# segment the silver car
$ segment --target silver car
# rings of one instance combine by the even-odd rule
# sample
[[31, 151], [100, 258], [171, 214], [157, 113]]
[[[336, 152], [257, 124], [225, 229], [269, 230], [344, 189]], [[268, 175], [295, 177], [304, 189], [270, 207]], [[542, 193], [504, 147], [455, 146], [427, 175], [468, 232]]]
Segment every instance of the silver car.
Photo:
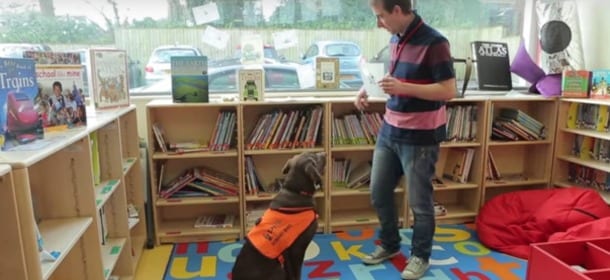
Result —
[[164, 46], [160, 46], [154, 49], [145, 68], [145, 80], [146, 84], [152, 84], [170, 76], [171, 74], [170, 58], [173, 56], [203, 56], [202, 52], [197, 47], [186, 45], [166, 45]]

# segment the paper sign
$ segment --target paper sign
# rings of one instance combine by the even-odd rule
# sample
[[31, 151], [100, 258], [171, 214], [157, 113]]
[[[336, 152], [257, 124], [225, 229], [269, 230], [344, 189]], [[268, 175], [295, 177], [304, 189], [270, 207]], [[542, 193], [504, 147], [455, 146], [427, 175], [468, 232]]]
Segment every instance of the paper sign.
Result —
[[260, 34], [250, 34], [242, 36], [241, 41], [241, 64], [264, 64], [264, 57], [263, 40]]
[[199, 25], [215, 21], [220, 19], [220, 15], [216, 3], [212, 2], [207, 4], [191, 8], [196, 25]]
[[297, 35], [295, 30], [287, 30], [289, 31], [276, 32], [272, 34], [274, 42], [274, 46], [277, 50], [284, 49], [292, 47], [297, 46], [298, 42], [298, 40]]
[[218, 49], [225, 49], [225, 46], [226, 47], [230, 37], [229, 33], [225, 32], [222, 31], [211, 26], [207, 26], [202, 37], [202, 41], [207, 44]]

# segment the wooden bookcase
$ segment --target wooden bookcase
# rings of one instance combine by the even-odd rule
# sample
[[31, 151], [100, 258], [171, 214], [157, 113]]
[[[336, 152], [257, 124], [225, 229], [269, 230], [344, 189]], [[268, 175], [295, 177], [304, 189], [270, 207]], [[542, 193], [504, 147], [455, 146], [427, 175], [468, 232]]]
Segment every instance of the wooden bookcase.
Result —
[[25, 265], [25, 254], [23, 246], [19, 224], [20, 218], [17, 211], [17, 203], [11, 170], [11, 166], [6, 164], [0, 164], [0, 221], [4, 225], [9, 225], [0, 232], [0, 259], [3, 259], [0, 263], [0, 279], [28, 279], [27, 274], [27, 269]]
[[[554, 187], [587, 187], [597, 189], [604, 200], [610, 205], [610, 191], [604, 190], [602, 185], [608, 184], [606, 177], [610, 170], [608, 145], [602, 145], [600, 153], [607, 153], [599, 158], [595, 156], [594, 142], [610, 141], [610, 134], [607, 129], [607, 111], [602, 114], [598, 114], [600, 108], [605, 111], [610, 107], [610, 100], [565, 98], [560, 100], [559, 108], [560, 112], [557, 119], [557, 126], [555, 152], [553, 166], [552, 182]], [[585, 168], [592, 171], [589, 177], [577, 179], [580, 175], [571, 172], [578, 173], [577, 168]], [[590, 147], [576, 147], [575, 143], [577, 138], [581, 139], [590, 143]], [[584, 125], [576, 125], [580, 122]], [[582, 113], [579, 114], [579, 108]]]
[[[139, 165], [139, 155], [132, 156], [131, 147], [139, 145], [139, 139], [127, 130], [135, 128], [135, 106], [100, 112], [89, 115], [87, 128], [54, 133], [46, 136], [51, 141], [44, 147], [26, 151], [0, 153], [0, 162], [12, 166], [12, 180], [15, 187], [15, 203], [19, 220], [17, 224], [18, 236], [13, 236], [12, 244], [22, 248], [26, 277], [20, 279], [107, 279], [112, 275], [127, 279], [132, 278], [145, 243], [132, 241], [145, 232], [145, 218], [129, 227], [128, 217], [128, 203], [134, 204], [144, 218], [142, 173], [132, 167]], [[40, 260], [37, 244], [36, 227], [40, 230], [45, 250], [59, 252], [57, 260], [49, 262]], [[107, 239], [102, 244], [100, 208], [105, 210]], [[93, 157], [96, 152], [99, 156], [99, 166], [100, 184], [94, 180], [94, 166]], [[92, 149], [91, 135], [97, 135], [97, 152]], [[3, 175], [2, 182], [11, 182], [10, 177]], [[10, 259], [19, 263], [12, 250]], [[20, 266], [16, 263], [14, 267], [18, 270]]]
[[[147, 104], [148, 145], [150, 150], [151, 189], [154, 199], [155, 228], [157, 232], [156, 244], [205, 240], [223, 240], [229, 238], [242, 238], [249, 230], [250, 209], [257, 206], [265, 209], [274, 194], [262, 192], [252, 194], [248, 192], [246, 162], [251, 159], [262, 184], [268, 185], [281, 175], [281, 169], [288, 158], [303, 151], [325, 151], [327, 155], [326, 177], [322, 187], [315, 197], [320, 219], [320, 231], [325, 233], [356, 228], [378, 226], [377, 214], [371, 204], [369, 187], [363, 186], [352, 190], [333, 181], [334, 159], [350, 159], [351, 165], [372, 160], [375, 142], [366, 141], [350, 144], [332, 141], [334, 118], [360, 113], [354, 109], [353, 100], [321, 100], [317, 101], [272, 102], [202, 103], [173, 104], [170, 100], [154, 100]], [[450, 139], [442, 143], [436, 168], [436, 177], [442, 181], [434, 184], [435, 200], [447, 209], [447, 214], [437, 216], [437, 223], [458, 223], [474, 220], [482, 204], [488, 199], [502, 192], [534, 187], [549, 187], [553, 149], [553, 136], [541, 141], [527, 141], [503, 142], [490, 140], [494, 108], [510, 107], [523, 110], [546, 125], [547, 135], [554, 135], [558, 105], [557, 99], [547, 99], [539, 96], [497, 97], [478, 96], [449, 100], [448, 107], [471, 108], [465, 114], [472, 123], [462, 129], [475, 131], [458, 139]], [[307, 148], [283, 148], [251, 149], [249, 137], [256, 128], [259, 117], [270, 112], [317, 107], [323, 107], [322, 120], [315, 145]], [[164, 164], [163, 180], [164, 184], [188, 168], [195, 166], [215, 167], [238, 177], [240, 192], [236, 197], [225, 196], [200, 198], [162, 199], [157, 194], [159, 173]], [[218, 113], [224, 110], [237, 111], [236, 145], [228, 150], [219, 152], [201, 152], [170, 154], [160, 152], [152, 128], [155, 122], [162, 126], [168, 142], [174, 142], [199, 140], [206, 143], [212, 134]], [[467, 179], [462, 184], [442, 177], [454, 152], [472, 148], [473, 158]], [[206, 213], [234, 213], [239, 217], [233, 227], [217, 229], [194, 229], [195, 217]], [[485, 180], [489, 150], [494, 151], [500, 169], [506, 174], [519, 171], [527, 175], [527, 180], [498, 182]], [[409, 227], [413, 222], [409, 211], [405, 177], [399, 183], [395, 191], [398, 215], [402, 227]], [[370, 106], [364, 113], [378, 112], [382, 115], [385, 110], [385, 100], [370, 100]]]
[[[540, 188], [546, 188], [550, 187], [553, 154], [554, 150], [554, 139], [558, 109], [557, 99], [537, 96], [527, 97], [497, 97], [489, 99], [489, 116], [486, 128], [486, 152], [484, 158], [486, 164], [490, 159], [490, 152], [502, 177], [498, 180], [484, 180], [483, 189], [482, 204], [495, 196], [506, 192]], [[502, 141], [492, 140], [492, 123], [502, 108], [514, 108], [525, 113], [543, 124], [546, 130], [544, 139], [527, 141], [522, 140], [512, 141]]]

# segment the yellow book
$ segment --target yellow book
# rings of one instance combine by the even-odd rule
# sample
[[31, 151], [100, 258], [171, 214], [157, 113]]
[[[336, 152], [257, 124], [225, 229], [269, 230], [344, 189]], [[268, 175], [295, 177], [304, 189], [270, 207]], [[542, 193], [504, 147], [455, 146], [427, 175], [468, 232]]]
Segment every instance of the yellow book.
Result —
[[573, 102], [571, 103], [570, 103], [568, 111], [567, 128], [572, 128], [572, 129], [576, 128], [576, 126], [578, 115], [578, 109], [580, 105], [581, 104]]
[[608, 117], [609, 119], [608, 110], [608, 106], [600, 105], [599, 104], [598, 117], [596, 128], [597, 131], [603, 132], [607, 131]]

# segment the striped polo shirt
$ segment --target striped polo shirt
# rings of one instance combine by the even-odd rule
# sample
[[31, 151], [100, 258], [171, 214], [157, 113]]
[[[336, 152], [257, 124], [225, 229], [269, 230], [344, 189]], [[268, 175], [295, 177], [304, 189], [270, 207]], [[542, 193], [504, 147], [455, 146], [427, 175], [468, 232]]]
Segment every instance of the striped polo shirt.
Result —
[[[455, 77], [448, 40], [436, 30], [424, 23], [419, 15], [415, 14], [415, 18], [401, 37], [393, 35], [390, 41], [390, 67], [397, 65], [391, 75], [401, 81], [418, 84], [430, 84], [446, 80]], [[384, 117], [384, 124], [379, 132], [393, 140], [415, 145], [426, 145], [437, 144], [445, 140], [446, 134], [446, 110], [444, 101], [431, 101], [405, 96], [391, 95], [386, 104], [386, 111]], [[395, 54], [404, 43], [401, 54]]]

